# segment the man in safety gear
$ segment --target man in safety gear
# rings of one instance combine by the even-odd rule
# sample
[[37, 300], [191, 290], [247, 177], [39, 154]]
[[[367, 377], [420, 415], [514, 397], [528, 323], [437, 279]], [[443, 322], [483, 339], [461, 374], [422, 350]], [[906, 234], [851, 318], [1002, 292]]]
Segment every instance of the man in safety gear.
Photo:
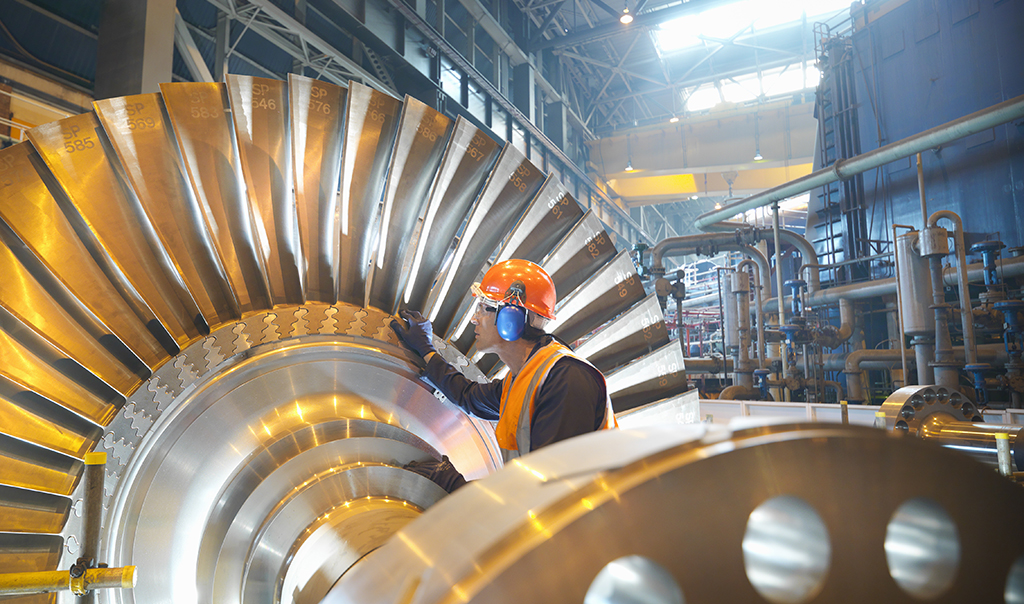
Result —
[[[494, 265], [473, 288], [476, 305], [473, 321], [478, 351], [496, 353], [510, 371], [504, 379], [481, 384], [467, 379], [434, 350], [430, 321], [417, 312], [405, 310], [399, 314], [405, 321], [393, 320], [390, 325], [402, 341], [426, 360], [426, 375], [449, 399], [471, 414], [486, 420], [497, 420], [496, 437], [507, 461], [569, 437], [617, 426], [603, 375], [593, 365], [575, 355], [569, 347], [543, 331], [544, 324], [555, 318], [556, 291], [551, 278], [540, 266], [525, 260], [507, 260]], [[428, 476], [440, 484], [437, 474]]]

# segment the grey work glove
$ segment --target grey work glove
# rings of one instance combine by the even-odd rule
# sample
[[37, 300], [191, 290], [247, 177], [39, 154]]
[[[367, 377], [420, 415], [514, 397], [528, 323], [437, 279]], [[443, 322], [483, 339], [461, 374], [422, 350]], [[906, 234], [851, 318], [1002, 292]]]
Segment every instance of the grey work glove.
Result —
[[[432, 340], [432, 326], [430, 321], [417, 311], [403, 310], [399, 313], [400, 319], [394, 319], [390, 322], [390, 326], [402, 342], [423, 358], [431, 352], [436, 352]], [[409, 327], [405, 326], [406, 321]]]

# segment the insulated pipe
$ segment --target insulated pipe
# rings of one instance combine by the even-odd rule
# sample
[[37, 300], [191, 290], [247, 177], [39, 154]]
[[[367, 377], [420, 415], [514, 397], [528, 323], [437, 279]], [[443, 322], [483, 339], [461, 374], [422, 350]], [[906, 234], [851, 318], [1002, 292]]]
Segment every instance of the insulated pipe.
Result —
[[702, 357], [695, 357], [693, 358], [684, 358], [685, 373], [690, 374], [715, 374], [724, 372], [732, 372], [734, 368], [733, 360], [728, 358]]
[[[757, 323], [757, 348], [756, 352], [758, 361], [758, 368], [763, 369], [767, 368], [765, 357], [765, 337], [762, 292], [760, 276], [760, 269], [757, 263], [750, 259], [745, 259], [736, 266], [736, 271], [742, 271], [748, 266], [752, 267], [754, 294], [755, 292], [755, 319]], [[756, 248], [752, 248], [762, 259], [764, 258]]]
[[737, 270], [731, 274], [731, 291], [735, 299], [736, 311], [736, 332], [738, 337], [734, 376], [734, 383], [749, 389], [754, 389], [753, 368], [750, 362], [750, 306], [749, 302], [750, 286], [749, 274], [744, 271]]
[[652, 270], [656, 277], [664, 274], [663, 258], [667, 255], [683, 255], [697, 253], [698, 249], [704, 246], [719, 246], [732, 244], [739, 245], [754, 243], [754, 237], [750, 230], [738, 230], [731, 233], [705, 233], [664, 239], [651, 248]]
[[968, 365], [977, 364], [977, 357], [975, 347], [976, 342], [973, 324], [973, 314], [968, 286], [968, 276], [962, 219], [956, 214], [947, 210], [940, 210], [933, 213], [928, 219], [927, 226], [932, 229], [937, 226], [937, 222], [943, 218], [949, 219], [955, 226], [959, 287], [961, 306], [962, 325], [964, 336], [964, 349]]
[[695, 222], [695, 226], [702, 230], [717, 222], [728, 219], [743, 212], [771, 204], [840, 180], [847, 180], [856, 175], [906, 157], [994, 127], [1001, 124], [1024, 117], [1024, 94], [990, 107], [852, 158], [837, 161], [833, 165], [779, 186], [700, 215]]
[[841, 342], [845, 342], [853, 335], [855, 319], [853, 304], [849, 299], [839, 299], [840, 323], [838, 338]]
[[[774, 246], [776, 265], [777, 299], [784, 300], [783, 278], [782, 274], [781, 257], [781, 252], [779, 220], [779, 207], [777, 202], [773, 204], [773, 222]], [[779, 319], [779, 326], [786, 325], [785, 316], [785, 308], [784, 304], [780, 304], [777, 310]], [[783, 381], [788, 377], [788, 363], [784, 361], [781, 365], [781, 370]], [[783, 388], [781, 392], [783, 400], [788, 400], [788, 396]]]
[[841, 384], [837, 381], [825, 380], [824, 385], [826, 389], [830, 388], [835, 391], [836, 395], [836, 402], [844, 400], [844, 390]]
[[[887, 295], [895, 295], [896, 289], [896, 280], [892, 278], [884, 279], [833, 287], [821, 290], [812, 295], [805, 296], [804, 301], [807, 307], [815, 307], [835, 303], [842, 299], [857, 300], [875, 298]], [[1024, 276], [1024, 256], [1001, 259], [997, 261], [998, 271], [1006, 278], [1011, 278]], [[966, 266], [968, 280], [983, 280], [985, 271], [984, 266], [981, 262]], [[943, 271], [943, 283], [952, 284], [957, 283], [956, 269], [946, 268]], [[764, 312], [769, 313], [777, 312], [778, 302], [776, 297], [764, 301]], [[954, 277], [951, 281], [949, 276]]]
[[854, 401], [865, 401], [861, 379], [863, 371], [860, 365], [863, 361], [871, 360], [876, 361], [886, 361], [894, 363], [901, 362], [901, 351], [889, 349], [860, 349], [848, 354], [844, 362], [844, 373], [847, 377], [848, 399]]
[[[810, 242], [805, 237], [794, 231], [781, 228], [778, 231], [780, 241], [794, 246], [800, 252], [802, 259], [801, 271], [808, 267], [820, 267], [816, 250]], [[753, 232], [755, 241], [768, 241], [767, 230], [754, 228], [744, 222], [728, 221], [721, 221], [708, 226], [705, 230], [709, 232], [734, 231], [740, 229], [747, 229]], [[817, 270], [807, 272], [807, 292], [816, 292], [820, 287], [819, 272]], [[774, 241], [774, 227], [771, 234]]]

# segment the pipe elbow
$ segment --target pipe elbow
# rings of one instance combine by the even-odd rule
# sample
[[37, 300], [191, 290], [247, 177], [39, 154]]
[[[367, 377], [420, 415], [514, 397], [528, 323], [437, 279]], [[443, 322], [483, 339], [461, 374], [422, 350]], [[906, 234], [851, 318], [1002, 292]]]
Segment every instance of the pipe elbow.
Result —
[[931, 214], [928, 219], [927, 224], [929, 228], [934, 228], [939, 220], [943, 218], [949, 219], [955, 226], [957, 231], [962, 231], [962, 221], [959, 215], [949, 210], [938, 210]]
[[838, 333], [838, 338], [840, 342], [845, 342], [852, 336], [854, 329], [854, 318], [853, 305], [851, 301], [847, 299], [839, 299], [840, 321], [840, 325]]
[[842, 386], [839, 382], [829, 380], [825, 380], [824, 384], [826, 388], [831, 388], [836, 394], [836, 400], [839, 401], [843, 400], [845, 396], [844, 390]]

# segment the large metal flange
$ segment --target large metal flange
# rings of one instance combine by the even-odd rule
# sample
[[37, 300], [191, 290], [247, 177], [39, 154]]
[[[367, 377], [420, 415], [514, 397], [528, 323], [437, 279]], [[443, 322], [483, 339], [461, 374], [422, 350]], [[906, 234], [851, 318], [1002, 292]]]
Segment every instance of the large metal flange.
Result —
[[[144, 576], [134, 592], [125, 592], [119, 602], [282, 601], [284, 590], [316, 602], [348, 567], [446, 494], [436, 485], [402, 466], [446, 453], [468, 478], [479, 478], [501, 465], [491, 425], [466, 415], [420, 378], [419, 359], [402, 346], [389, 326], [392, 316], [379, 310], [340, 303], [280, 307], [219, 326], [158, 368], [130, 397], [97, 446], [111, 456], [107, 469], [104, 523], [104, 560], [132, 559], [161, 570]], [[479, 371], [455, 348], [437, 340], [438, 351], [473, 379], [483, 379]], [[65, 533], [70, 556], [74, 532]]]
[[920, 385], [901, 388], [887, 398], [880, 410], [885, 413], [887, 428], [917, 434], [927, 425], [927, 419], [936, 414], [943, 414], [951, 420], [967, 422], [981, 422], [983, 419], [976, 405], [959, 392], [938, 386]]

